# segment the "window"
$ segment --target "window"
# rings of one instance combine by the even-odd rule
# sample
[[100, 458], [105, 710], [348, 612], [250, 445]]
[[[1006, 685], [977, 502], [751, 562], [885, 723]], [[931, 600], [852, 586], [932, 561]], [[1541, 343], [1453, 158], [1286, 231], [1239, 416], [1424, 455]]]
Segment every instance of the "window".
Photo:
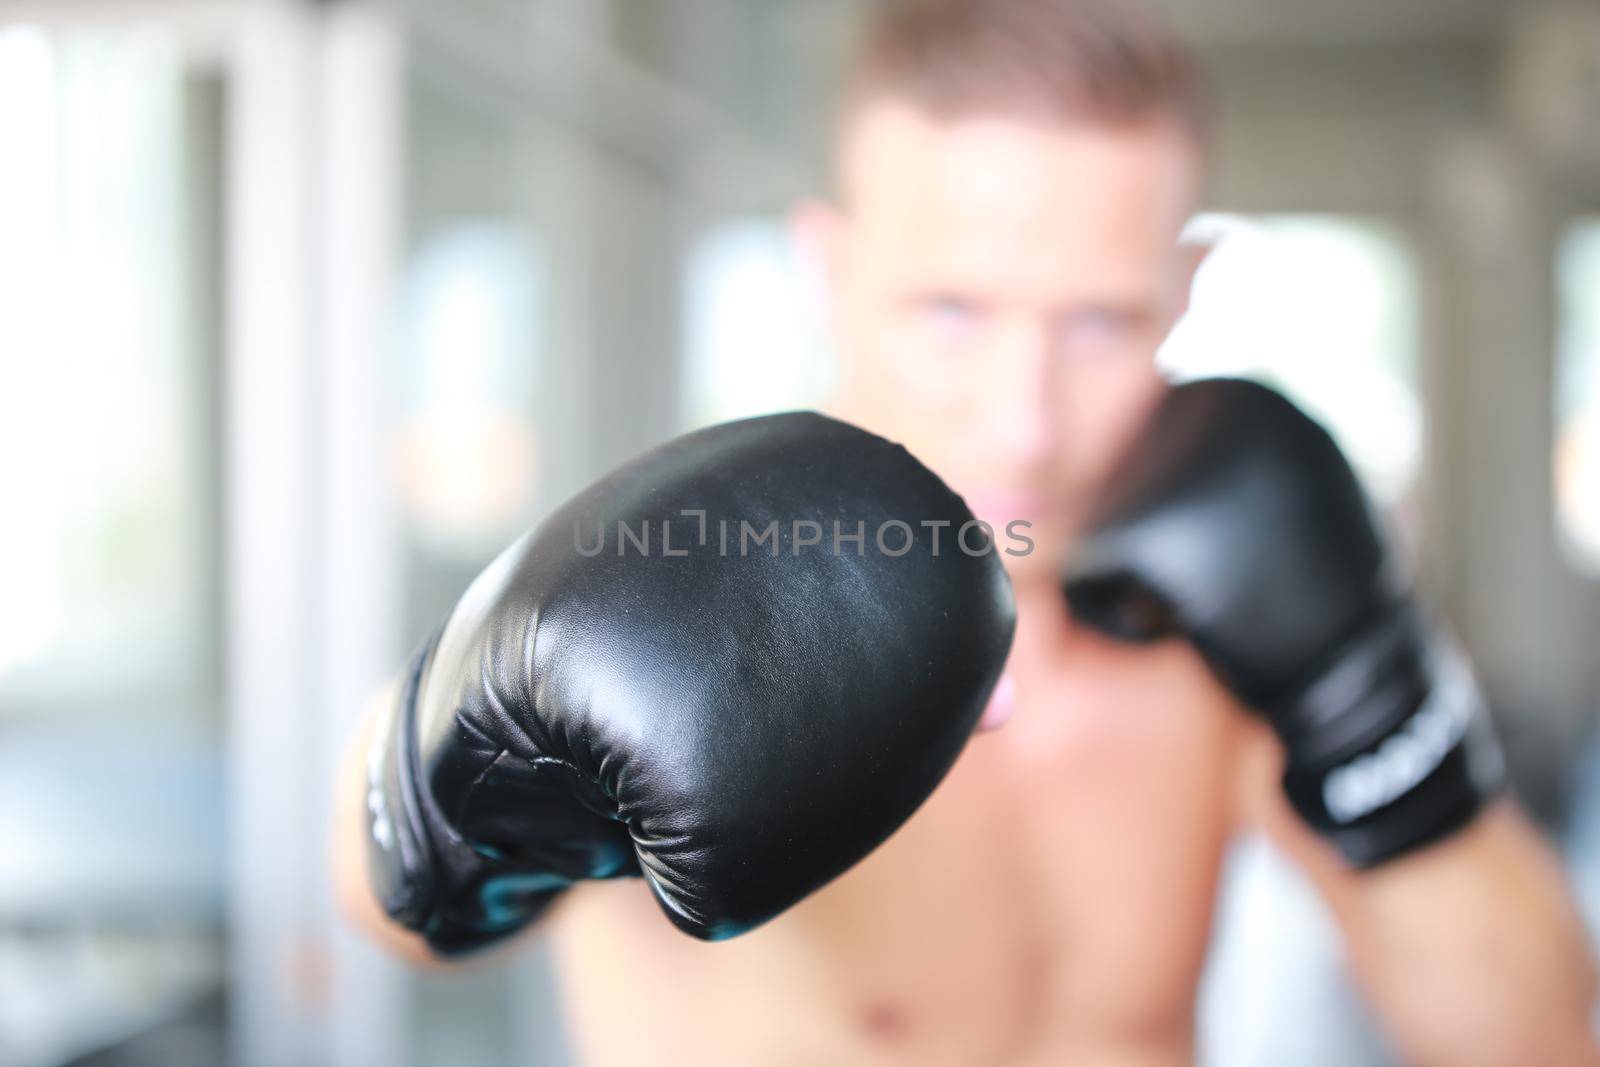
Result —
[[222, 822], [217, 569], [215, 384], [218, 172], [222, 99], [218, 82], [187, 69], [177, 41], [164, 31], [77, 26], [58, 32], [20, 24], [0, 28], [0, 128], [6, 138], [0, 184], [0, 858], [0, 1035], [25, 1062], [64, 1062], [191, 1003], [222, 980]]
[[1417, 274], [1401, 234], [1383, 224], [1354, 218], [1307, 216], [1228, 217], [1204, 216], [1193, 223], [1190, 236], [1213, 246], [1197, 277], [1190, 311], [1161, 351], [1162, 364], [1177, 378], [1230, 374], [1255, 378], [1281, 389], [1331, 431], [1380, 503], [1391, 507], [1401, 503], [1416, 483], [1424, 453], [1425, 419], [1417, 382]]
[[685, 421], [692, 426], [817, 405], [826, 397], [830, 368], [789, 239], [780, 221], [748, 220], [724, 224], [709, 232], [692, 252], [688, 266], [685, 317], [686, 346]]
[[531, 240], [504, 220], [486, 219], [445, 224], [423, 242], [407, 270], [401, 309], [400, 425], [398, 431], [400, 486], [407, 517], [418, 540], [444, 558], [478, 561], [514, 538], [526, 526], [538, 486], [538, 433], [532, 410], [538, 379], [540, 270]]
[[1558, 331], [1554, 389], [1555, 441], [1553, 451], [1553, 483], [1557, 531], [1565, 555], [1574, 566], [1589, 574], [1600, 574], [1600, 217], [1574, 223], [1560, 245], [1557, 267], [1558, 303]]
[[134, 707], [165, 717], [193, 712], [205, 702], [212, 643], [210, 544], [209, 354], [202, 351], [205, 309], [194, 307], [187, 254], [194, 239], [185, 210], [184, 82], [173, 46], [158, 34], [84, 35], [59, 41], [39, 28], [0, 30], [0, 129], [7, 130], [6, 162], [0, 172], [0, 276], [0, 495], [7, 517], [0, 530], [0, 709], [124, 715]]

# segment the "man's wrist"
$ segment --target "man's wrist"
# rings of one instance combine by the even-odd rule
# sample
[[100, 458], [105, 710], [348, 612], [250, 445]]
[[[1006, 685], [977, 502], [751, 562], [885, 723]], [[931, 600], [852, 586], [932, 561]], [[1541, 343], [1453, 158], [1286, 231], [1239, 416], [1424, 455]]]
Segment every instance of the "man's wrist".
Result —
[[[1440, 840], [1466, 825], [1504, 785], [1504, 766], [1485, 703], [1466, 657], [1448, 636], [1428, 636], [1403, 618], [1396, 627], [1371, 639], [1344, 680], [1352, 706], [1336, 718], [1323, 712], [1320, 720], [1341, 727], [1353, 722], [1358, 727], [1335, 745], [1291, 744], [1283, 786], [1300, 817], [1334, 843], [1352, 866], [1369, 867]], [[1330, 674], [1348, 669], [1340, 664]]]

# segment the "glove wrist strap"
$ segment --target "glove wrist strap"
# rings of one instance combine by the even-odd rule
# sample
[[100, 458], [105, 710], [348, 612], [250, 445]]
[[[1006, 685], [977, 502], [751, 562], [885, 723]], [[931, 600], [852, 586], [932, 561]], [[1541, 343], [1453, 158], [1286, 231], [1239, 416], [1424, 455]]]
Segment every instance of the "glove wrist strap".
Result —
[[1447, 636], [1429, 638], [1409, 608], [1358, 640], [1275, 721], [1294, 725], [1283, 732], [1289, 758], [1283, 785], [1300, 817], [1331, 840], [1354, 866], [1368, 867], [1433, 842], [1464, 826], [1503, 785], [1503, 762], [1489, 722], [1486, 706], [1464, 654]]

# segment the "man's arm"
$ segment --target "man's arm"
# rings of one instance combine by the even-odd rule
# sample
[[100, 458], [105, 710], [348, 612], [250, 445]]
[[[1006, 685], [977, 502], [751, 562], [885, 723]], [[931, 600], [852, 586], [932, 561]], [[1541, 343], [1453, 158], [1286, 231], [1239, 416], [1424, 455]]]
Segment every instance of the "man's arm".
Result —
[[1253, 382], [1213, 378], [1172, 387], [1104, 487], [1064, 571], [1064, 593], [1080, 621], [1128, 641], [1187, 638], [1234, 700], [1271, 728], [1256, 730], [1259, 768], [1246, 771], [1258, 817], [1313, 875], [1349, 932], [1353, 960], [1409, 1059], [1422, 1064], [1600, 1064], [1588, 1027], [1595, 981], [1584, 935], [1551, 855], [1502, 795], [1503, 764], [1483, 699], [1462, 649], [1412, 590], [1355, 472], [1329, 433], [1282, 395]]
[[[675, 928], [704, 941], [730, 938], [771, 920], [860, 861], [898, 829], [942, 780], [977, 725], [1007, 658], [1016, 616], [1010, 583], [996, 554], [938, 554], [927, 537], [893, 559], [821, 548], [816, 537], [780, 557], [774, 520], [771, 553], [730, 555], [689, 541], [655, 561], [586, 547], [579, 530], [665, 527], [688, 516], [852, 514], [864, 528], [913, 512], [954, 527], [975, 521], [962, 499], [899, 445], [818, 413], [796, 412], [723, 424], [677, 438], [625, 464], [570, 499], [489, 563], [412, 657], [398, 698], [380, 702], [344, 773], [342, 885], [358, 916], [376, 907], [443, 957], [477, 953], [532, 927], [571, 887], [597, 880], [639, 878]], [[844, 466], [859, 474], [842, 490], [835, 473]], [[350, 868], [360, 856], [368, 885]]]
[[1513, 1064], [1600, 1065], [1592, 1022], [1599, 985], [1587, 936], [1552, 850], [1510, 799], [1493, 800], [1471, 824], [1438, 842], [1368, 870], [1353, 869], [1293, 812], [1281, 789], [1282, 748], [1266, 726], [1252, 721], [1246, 735], [1241, 783], [1243, 812], [1301, 866], [1330, 906], [1345, 935], [1351, 964], [1404, 1061], [1421, 1067]]

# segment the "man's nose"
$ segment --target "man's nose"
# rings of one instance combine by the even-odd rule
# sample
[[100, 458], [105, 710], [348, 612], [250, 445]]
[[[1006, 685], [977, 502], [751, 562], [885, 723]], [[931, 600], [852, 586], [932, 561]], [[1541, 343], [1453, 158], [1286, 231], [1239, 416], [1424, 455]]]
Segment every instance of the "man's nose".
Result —
[[1050, 407], [1050, 398], [1053, 394], [1051, 376], [1051, 350], [1047, 326], [1031, 323], [1013, 323], [1005, 330], [989, 387], [990, 437], [1008, 460], [1023, 464], [1039, 462], [1051, 453], [1057, 431]]

